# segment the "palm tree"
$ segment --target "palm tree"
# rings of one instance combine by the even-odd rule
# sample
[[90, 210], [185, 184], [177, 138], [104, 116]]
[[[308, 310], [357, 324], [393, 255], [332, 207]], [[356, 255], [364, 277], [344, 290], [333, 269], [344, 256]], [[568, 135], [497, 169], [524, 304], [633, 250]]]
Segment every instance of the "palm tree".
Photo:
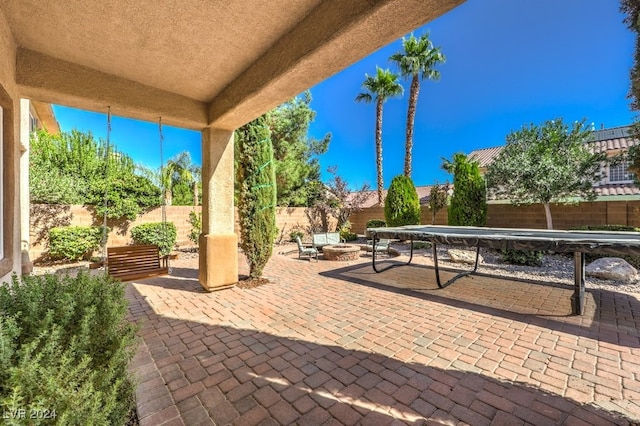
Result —
[[365, 73], [365, 80], [362, 85], [364, 92], [357, 95], [356, 101], [361, 102], [367, 102], [376, 101], [376, 154], [377, 176], [377, 183], [378, 201], [379, 205], [383, 205], [383, 185], [382, 162], [382, 119], [383, 103], [390, 97], [400, 97], [403, 93], [403, 87], [398, 81], [398, 76], [390, 71], [377, 67], [377, 71], [375, 76], [370, 76]]
[[177, 154], [167, 162], [163, 169], [163, 176], [161, 176], [162, 182], [165, 189], [165, 197], [167, 205], [171, 205], [173, 200], [174, 192], [175, 188], [180, 185], [190, 188], [191, 193], [194, 197], [194, 202], [197, 203], [197, 179], [200, 175], [200, 170], [198, 166], [193, 164], [189, 151], [184, 151]]
[[411, 177], [411, 173], [414, 121], [421, 79], [427, 79], [438, 80], [440, 76], [440, 72], [433, 68], [439, 63], [444, 63], [447, 58], [441, 53], [440, 48], [434, 47], [426, 33], [417, 39], [413, 34], [408, 38], [403, 38], [403, 47], [404, 51], [399, 52], [391, 56], [390, 60], [398, 64], [402, 76], [411, 80], [407, 118], [404, 172], [405, 176]]
[[[193, 197], [193, 205], [200, 205], [199, 196], [200, 192], [198, 183], [201, 182], [201, 167], [193, 163], [189, 151], [184, 151], [177, 154], [172, 158], [162, 167], [158, 169], [152, 169], [143, 165], [135, 165], [136, 173], [149, 179], [155, 185], [159, 188], [164, 189], [164, 193], [162, 195], [165, 205], [172, 205], [176, 187], [180, 186], [189, 188], [190, 193]], [[177, 200], [184, 202], [184, 193], [181, 200]]]

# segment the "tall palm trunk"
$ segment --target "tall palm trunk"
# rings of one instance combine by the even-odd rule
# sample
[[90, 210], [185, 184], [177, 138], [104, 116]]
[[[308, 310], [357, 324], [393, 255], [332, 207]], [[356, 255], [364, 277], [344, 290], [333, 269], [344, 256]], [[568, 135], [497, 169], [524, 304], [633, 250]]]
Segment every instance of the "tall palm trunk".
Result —
[[411, 82], [408, 108], [406, 134], [405, 151], [404, 174], [405, 176], [411, 178], [412, 168], [412, 159], [413, 137], [414, 123], [416, 108], [420, 86], [418, 75], [414, 74]]
[[382, 98], [378, 98], [376, 104], [376, 155], [377, 177], [377, 184], [378, 202], [381, 207], [383, 204], [383, 182], [382, 159], [382, 118], [383, 104], [384, 100]]

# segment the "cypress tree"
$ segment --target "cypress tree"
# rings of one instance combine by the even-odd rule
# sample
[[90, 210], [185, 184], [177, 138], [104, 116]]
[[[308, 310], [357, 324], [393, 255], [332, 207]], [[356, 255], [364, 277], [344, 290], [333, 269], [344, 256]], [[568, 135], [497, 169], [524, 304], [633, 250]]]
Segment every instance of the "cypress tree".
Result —
[[238, 208], [241, 238], [240, 245], [246, 257], [249, 266], [251, 278], [259, 278], [272, 253], [276, 232], [275, 214], [276, 198], [275, 168], [270, 133], [264, 117], [259, 117], [236, 131], [236, 152], [238, 156], [236, 164], [237, 179], [239, 188], [238, 195]]
[[404, 175], [399, 175], [394, 177], [390, 185], [386, 199], [384, 208], [385, 214], [385, 219], [388, 226], [393, 226], [414, 225], [420, 223], [420, 205], [416, 189], [411, 179]]
[[454, 175], [453, 181], [454, 191], [448, 209], [448, 224], [455, 226], [482, 226], [486, 225], [487, 213], [486, 188], [485, 181], [480, 172], [478, 162], [469, 158], [465, 155], [461, 153], [455, 153], [452, 161], [445, 160], [443, 168]]

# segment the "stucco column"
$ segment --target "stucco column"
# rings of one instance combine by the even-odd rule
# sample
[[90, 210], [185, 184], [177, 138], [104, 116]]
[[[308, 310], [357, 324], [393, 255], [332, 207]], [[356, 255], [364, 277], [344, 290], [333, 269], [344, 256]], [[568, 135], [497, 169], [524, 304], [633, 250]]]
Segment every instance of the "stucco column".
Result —
[[21, 217], [20, 228], [21, 266], [22, 274], [28, 274], [32, 272], [33, 268], [33, 264], [30, 259], [29, 253], [30, 245], [30, 208], [29, 185], [29, 152], [30, 130], [30, 101], [27, 99], [20, 99], [20, 219]]
[[202, 233], [199, 239], [199, 281], [205, 290], [210, 291], [227, 288], [238, 282], [238, 258], [237, 237], [234, 231], [234, 131], [207, 128], [202, 133], [202, 178], [203, 188]]

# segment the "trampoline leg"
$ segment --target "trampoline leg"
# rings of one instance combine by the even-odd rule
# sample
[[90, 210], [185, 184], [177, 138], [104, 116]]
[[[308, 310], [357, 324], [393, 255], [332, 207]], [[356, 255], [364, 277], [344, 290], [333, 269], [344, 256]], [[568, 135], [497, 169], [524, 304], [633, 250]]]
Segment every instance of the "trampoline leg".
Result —
[[585, 272], [584, 253], [580, 252], [574, 252], [574, 293], [571, 298], [572, 308], [572, 315], [582, 315], [584, 310], [585, 280]]
[[405, 263], [397, 264], [393, 264], [381, 269], [376, 266], [376, 248], [377, 238], [374, 234], [373, 239], [372, 265], [372, 267], [376, 273], [380, 273], [392, 268], [400, 266], [403, 266], [411, 264], [413, 256], [413, 238], [410, 239], [410, 256], [409, 260]]
[[432, 243], [433, 250], [434, 266], [436, 278], [436, 282], [439, 288], [444, 288], [451, 284], [458, 279], [476, 272], [478, 267], [480, 246], [478, 245], [476, 249], [476, 255], [474, 267], [471, 271], [465, 271], [458, 274], [443, 284], [440, 279], [438, 263], [437, 250], [436, 244]]

